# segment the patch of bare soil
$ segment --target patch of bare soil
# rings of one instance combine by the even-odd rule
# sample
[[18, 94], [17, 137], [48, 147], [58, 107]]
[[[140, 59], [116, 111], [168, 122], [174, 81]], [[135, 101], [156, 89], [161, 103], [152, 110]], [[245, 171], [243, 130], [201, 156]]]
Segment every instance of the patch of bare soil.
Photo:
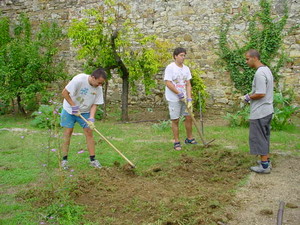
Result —
[[228, 221], [229, 214], [222, 213], [224, 205], [228, 205], [233, 197], [233, 190], [246, 173], [249, 162], [247, 154], [238, 156], [229, 151], [223, 151], [203, 150], [202, 157], [192, 157], [183, 154], [178, 161], [168, 162], [172, 166], [167, 168], [156, 166], [141, 174], [137, 174], [133, 171], [117, 165], [112, 168], [106, 168], [99, 170], [94, 170], [87, 174], [82, 174], [78, 179], [72, 194], [73, 197], [78, 204], [86, 206], [89, 213], [84, 216], [95, 224], [175, 224], [215, 224], [219, 221]]
[[[160, 121], [169, 120], [169, 113], [167, 107], [145, 108], [137, 108], [131, 107], [131, 110], [129, 114], [130, 119], [129, 123], [148, 122], [155, 122]], [[224, 115], [218, 115], [214, 114], [217, 112], [208, 112], [208, 111], [202, 113], [202, 118], [203, 126], [221, 126], [228, 125], [228, 121], [224, 119]], [[200, 122], [200, 113], [195, 111], [194, 115], [196, 120]]]
[[284, 201], [285, 205], [283, 215], [283, 225], [300, 225], [300, 219], [300, 158], [294, 158], [286, 156], [276, 160], [276, 164], [273, 167], [271, 174], [259, 174], [251, 173], [248, 183], [237, 192], [237, 196], [234, 200], [234, 205], [228, 209], [228, 213], [232, 214], [233, 218], [228, 223], [228, 225], [266, 225], [277, 224], [277, 217], [280, 201]]

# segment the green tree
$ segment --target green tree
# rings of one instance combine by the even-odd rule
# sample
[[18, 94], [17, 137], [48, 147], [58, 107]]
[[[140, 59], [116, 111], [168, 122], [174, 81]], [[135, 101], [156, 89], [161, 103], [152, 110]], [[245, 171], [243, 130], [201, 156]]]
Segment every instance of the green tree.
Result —
[[[285, 63], [288, 59], [283, 50], [282, 49], [282, 45], [285, 35], [284, 30], [288, 17], [288, 11], [286, 3], [284, 13], [282, 17], [278, 18], [280, 16], [272, 17], [271, 10], [271, 1], [267, 0], [260, 0], [259, 5], [261, 9], [252, 16], [245, 10], [242, 15], [238, 15], [227, 22], [224, 16], [219, 30], [219, 50], [218, 54], [226, 70], [229, 71], [236, 88], [238, 90], [244, 94], [250, 92], [253, 78], [255, 71], [249, 67], [245, 62], [245, 52], [250, 49], [257, 49], [261, 55], [261, 61], [270, 67], [274, 76], [275, 80], [279, 80], [279, 70]], [[234, 40], [229, 38], [230, 27], [234, 24], [234, 22], [241, 17], [246, 18], [249, 23], [248, 29], [243, 44], [239, 44]]]
[[156, 36], [152, 35], [143, 35], [137, 27], [129, 18], [130, 10], [128, 6], [120, 2], [117, 3], [112, 0], [105, 0], [102, 5], [96, 9], [86, 10], [84, 19], [76, 20], [72, 22], [68, 33], [73, 45], [78, 48], [78, 59], [85, 59], [85, 71], [90, 72], [96, 68], [101, 67], [105, 68], [110, 78], [112, 69], [115, 69], [122, 80], [122, 95], [121, 99], [122, 105], [122, 113], [121, 117], [122, 121], [128, 121], [128, 104], [129, 86], [135, 91], [136, 81], [140, 81], [145, 85], [146, 94], [150, 93], [151, 88], [155, 86], [156, 83], [153, 77], [165, 65], [169, 55], [167, 52], [169, 46], [158, 40]]
[[24, 14], [21, 14], [17, 23], [11, 25], [9, 19], [5, 17], [0, 17], [0, 100], [4, 102], [13, 101], [17, 101], [18, 108], [21, 113], [26, 114], [26, 111], [31, 111], [37, 109], [40, 101], [47, 101], [51, 94], [47, 89], [51, 83], [65, 77], [63, 70], [64, 66], [63, 63], [55, 61], [55, 57], [58, 52], [57, 42], [63, 38], [61, 30], [56, 23], [43, 23], [34, 33], [28, 17]]

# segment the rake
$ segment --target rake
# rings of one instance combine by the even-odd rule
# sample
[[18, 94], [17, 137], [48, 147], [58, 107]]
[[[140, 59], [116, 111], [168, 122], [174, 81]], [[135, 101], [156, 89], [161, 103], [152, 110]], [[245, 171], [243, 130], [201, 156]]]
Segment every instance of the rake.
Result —
[[[117, 153], [121, 155], [123, 158], [124, 159], [129, 163], [132, 168], [135, 168], [135, 165], [120, 152], [110, 141], [95, 128], [93, 130], [98, 133], [101, 137], [103, 139], [116, 151], [117, 151]], [[88, 121], [81, 115], [80, 114], [81, 119], [83, 119], [88, 125]]]
[[199, 127], [198, 126], [197, 122], [194, 116], [192, 110], [191, 112], [190, 108], [188, 108], [186, 103], [185, 102], [186, 108], [187, 110], [192, 119], [193, 122], [199, 135], [202, 142], [205, 147], [209, 147], [207, 146], [214, 141], [216, 140], [214, 139], [213, 139], [208, 142], [205, 141], [201, 131]]

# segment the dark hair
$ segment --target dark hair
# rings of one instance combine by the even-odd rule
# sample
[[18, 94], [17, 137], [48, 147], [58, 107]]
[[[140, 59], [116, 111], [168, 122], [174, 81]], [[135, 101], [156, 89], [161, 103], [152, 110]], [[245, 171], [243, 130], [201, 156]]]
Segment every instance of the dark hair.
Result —
[[251, 56], [249, 57], [256, 57], [259, 61], [260, 59], [260, 55], [258, 51], [254, 49], [251, 49], [246, 52]]
[[90, 75], [96, 78], [94, 79], [97, 79], [101, 77], [106, 80], [107, 79], [107, 75], [105, 70], [103, 68], [99, 68], [97, 69], [94, 71], [92, 71], [94, 72]]
[[186, 55], [186, 49], [179, 47], [175, 49], [173, 53], [173, 57], [175, 60], [175, 56], [179, 55], [181, 53], [185, 53]]

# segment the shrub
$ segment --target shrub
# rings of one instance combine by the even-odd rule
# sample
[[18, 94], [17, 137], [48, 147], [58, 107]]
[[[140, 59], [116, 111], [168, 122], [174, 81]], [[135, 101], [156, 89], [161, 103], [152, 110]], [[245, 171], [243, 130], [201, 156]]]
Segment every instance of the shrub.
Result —
[[[294, 98], [293, 92], [288, 91], [283, 93], [282, 92], [274, 93], [274, 102], [273, 100], [274, 109], [273, 120], [272, 118], [271, 126], [272, 130], [281, 130], [285, 129], [288, 124], [292, 124], [292, 121], [290, 119], [293, 114], [297, 112], [300, 108], [292, 105], [292, 101]], [[248, 127], [249, 125], [249, 121], [248, 123], [250, 113], [250, 109], [249, 105], [246, 105], [240, 110], [233, 114], [229, 113], [224, 117], [229, 121], [229, 126], [233, 127], [242, 126]]]
[[170, 129], [170, 120], [163, 120], [165, 121], [161, 121], [160, 123], [153, 124], [152, 127], [154, 130], [159, 131], [165, 131]]
[[40, 109], [31, 114], [35, 118], [31, 121], [31, 125], [35, 126], [35, 127], [52, 129], [59, 126], [60, 121], [60, 117], [61, 107], [54, 105], [42, 105], [38, 108]]
[[242, 110], [237, 111], [235, 114], [227, 113], [225, 117], [224, 118], [229, 121], [229, 126], [233, 127], [237, 127], [241, 126], [244, 127], [248, 127], [249, 125], [249, 123], [250, 107], [251, 106], [247, 105], [243, 107]]
[[292, 93], [286, 93], [285, 95], [281, 92], [274, 94], [274, 114], [271, 125], [272, 125], [272, 129], [277, 130], [283, 130], [287, 124], [291, 124], [292, 123], [290, 119], [293, 114], [298, 110], [300, 109], [300, 108], [295, 106], [291, 105], [291, 103], [293, 99], [294, 98]]

